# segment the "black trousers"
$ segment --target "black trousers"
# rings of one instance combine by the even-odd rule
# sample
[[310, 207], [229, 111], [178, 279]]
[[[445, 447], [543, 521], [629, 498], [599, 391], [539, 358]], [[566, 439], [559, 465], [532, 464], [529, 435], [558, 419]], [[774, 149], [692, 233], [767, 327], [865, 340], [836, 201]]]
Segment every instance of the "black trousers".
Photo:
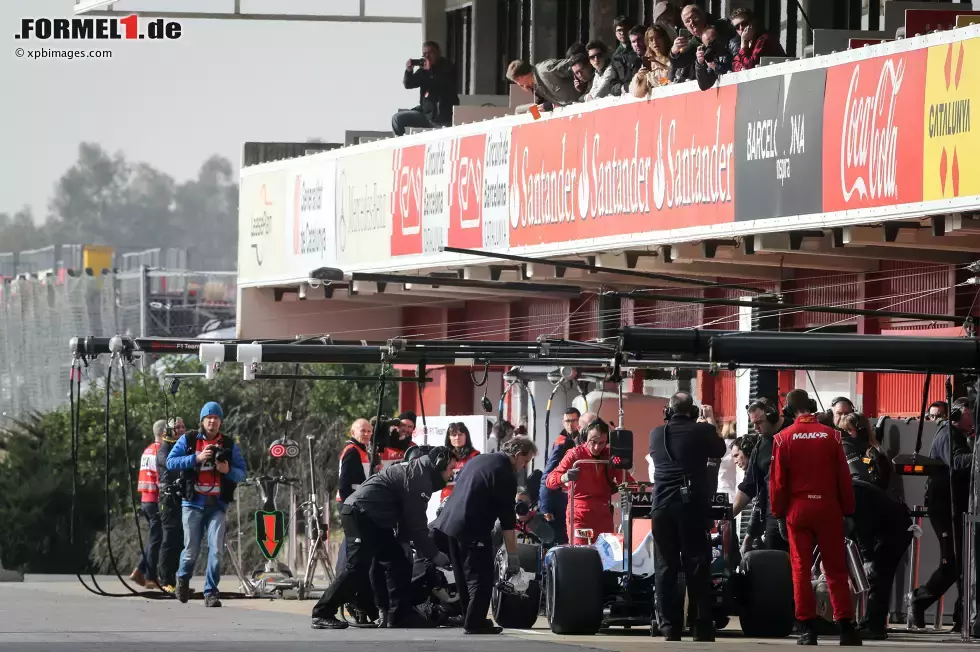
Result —
[[168, 586], [175, 586], [180, 557], [184, 546], [183, 534], [181, 500], [179, 497], [162, 494], [159, 502], [160, 518], [162, 533], [162, 542], [159, 550], [158, 571], [158, 578], [161, 585]]
[[485, 628], [488, 624], [487, 620], [494, 583], [494, 551], [489, 532], [483, 540], [467, 541], [449, 537], [436, 529], [434, 536], [437, 546], [450, 557], [457, 585], [461, 608], [464, 615], [463, 627], [467, 630], [477, 630]]
[[896, 572], [914, 536], [911, 531], [890, 533], [878, 539], [874, 548], [869, 554], [871, 565], [869, 576], [870, 589], [868, 594], [867, 611], [865, 626], [873, 631], [884, 632], [887, 628], [890, 601]]
[[390, 622], [397, 625], [411, 609], [408, 593], [412, 577], [412, 563], [405, 554], [392, 529], [379, 527], [367, 514], [345, 504], [341, 509], [341, 522], [344, 530], [347, 554], [347, 561], [344, 569], [324, 593], [313, 609], [312, 618], [335, 617], [341, 606], [358, 598], [372, 594], [371, 568], [374, 563], [379, 563], [386, 577], [386, 591], [389, 603]]
[[778, 519], [770, 515], [766, 517], [765, 524], [765, 532], [764, 536], [765, 548], [769, 550], [780, 550], [789, 553], [789, 543], [779, 534]]
[[653, 528], [658, 562], [656, 570], [655, 589], [660, 628], [670, 627], [679, 633], [683, 628], [683, 596], [679, 593], [678, 576], [680, 569], [684, 569], [690, 606], [695, 622], [706, 625], [713, 622], [710, 591], [710, 543], [707, 530], [707, 508], [698, 512], [689, 505], [676, 502], [652, 511]]
[[159, 507], [158, 503], [143, 502], [140, 509], [142, 516], [148, 521], [148, 535], [145, 545], [145, 549], [142, 554], [138, 565], [138, 569], [148, 581], [156, 582], [158, 578], [158, 560], [163, 537], [163, 533]]
[[936, 602], [955, 584], [958, 595], [954, 607], [954, 624], [961, 623], [963, 589], [961, 568], [962, 556], [962, 541], [963, 529], [960, 515], [953, 516], [948, 509], [937, 508], [930, 514], [930, 523], [939, 540], [941, 559], [940, 565], [932, 574], [925, 584], [915, 590], [913, 598], [917, 607], [927, 609]]

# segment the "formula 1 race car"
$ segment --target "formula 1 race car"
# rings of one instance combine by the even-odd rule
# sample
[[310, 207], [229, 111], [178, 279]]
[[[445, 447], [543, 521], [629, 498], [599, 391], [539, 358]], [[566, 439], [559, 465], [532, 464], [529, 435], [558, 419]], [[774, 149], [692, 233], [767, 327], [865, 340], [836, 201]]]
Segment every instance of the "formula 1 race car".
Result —
[[[637, 552], [641, 555], [641, 563], [635, 567], [632, 537], [632, 519], [649, 518], [652, 501], [651, 483], [631, 483], [620, 486], [622, 524], [622, 561], [608, 553], [618, 537], [603, 534], [590, 546], [559, 546], [548, 551], [544, 565], [548, 622], [553, 632], [559, 634], [594, 634], [608, 627], [656, 626], [653, 568], [657, 561], [651, 558], [652, 536], [648, 535]], [[728, 494], [717, 494], [712, 509], [716, 525], [713, 537], [712, 589], [714, 622], [719, 629], [726, 626], [731, 615], [738, 615], [743, 633], [755, 637], [785, 637], [791, 633], [794, 622], [792, 578], [789, 557], [784, 551], [755, 550], [741, 559]]]

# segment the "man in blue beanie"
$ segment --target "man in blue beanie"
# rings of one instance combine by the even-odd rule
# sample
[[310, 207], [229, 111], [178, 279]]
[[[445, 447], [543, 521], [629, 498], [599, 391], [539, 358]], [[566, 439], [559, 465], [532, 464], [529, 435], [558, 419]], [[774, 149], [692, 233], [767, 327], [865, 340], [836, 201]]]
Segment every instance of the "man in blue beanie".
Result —
[[247, 477], [247, 466], [235, 441], [220, 431], [223, 415], [222, 407], [217, 402], [208, 402], [201, 410], [199, 431], [187, 433], [175, 443], [167, 458], [167, 470], [181, 473], [178, 486], [182, 496], [182, 516], [184, 536], [184, 546], [177, 575], [176, 595], [182, 604], [188, 601], [190, 593], [189, 582], [199, 554], [202, 540], [206, 532], [208, 543], [208, 561], [205, 582], [205, 607], [220, 607], [218, 584], [220, 577], [220, 561], [225, 542], [227, 507], [234, 499], [235, 488]]

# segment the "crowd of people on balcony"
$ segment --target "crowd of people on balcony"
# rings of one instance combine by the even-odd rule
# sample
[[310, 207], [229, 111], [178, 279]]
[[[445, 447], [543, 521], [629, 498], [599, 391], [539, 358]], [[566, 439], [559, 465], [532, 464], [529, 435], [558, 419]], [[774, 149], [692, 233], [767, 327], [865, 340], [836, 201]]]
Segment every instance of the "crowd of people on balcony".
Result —
[[541, 111], [612, 96], [645, 98], [656, 87], [695, 80], [703, 91], [712, 88], [723, 74], [755, 68], [766, 57], [785, 57], [785, 53], [778, 40], [769, 35], [751, 10], [744, 8], [736, 9], [727, 20], [714, 20], [699, 6], [692, 4], [680, 8], [668, 0], [662, 0], [655, 5], [652, 25], [636, 25], [626, 16], [617, 17], [613, 25], [617, 45], [614, 51], [601, 39], [571, 46], [562, 58], [550, 59], [534, 64], [520, 60], [510, 63], [506, 78], [534, 95], [534, 102]]
[[[661, 0], [655, 4], [652, 25], [637, 25], [627, 16], [616, 17], [613, 26], [616, 49], [599, 39], [572, 45], [562, 58], [549, 59], [535, 63], [518, 59], [509, 65], [506, 78], [534, 95], [534, 103], [518, 109], [520, 113], [536, 106], [538, 110], [549, 111], [553, 108], [610, 97], [648, 97], [655, 88], [669, 84], [696, 81], [702, 90], [713, 88], [722, 74], [755, 68], [764, 57], [784, 57], [785, 53], [778, 40], [769, 35], [750, 9], [737, 8], [728, 19], [715, 20], [701, 7], [691, 4], [681, 8], [670, 0]], [[412, 109], [395, 113], [392, 119], [392, 130], [397, 137], [410, 128], [428, 129], [449, 126], [453, 121], [453, 107], [460, 103], [453, 64], [443, 56], [437, 43], [428, 40], [423, 45], [421, 58], [407, 60], [403, 82], [405, 89], [419, 89], [419, 105]]]

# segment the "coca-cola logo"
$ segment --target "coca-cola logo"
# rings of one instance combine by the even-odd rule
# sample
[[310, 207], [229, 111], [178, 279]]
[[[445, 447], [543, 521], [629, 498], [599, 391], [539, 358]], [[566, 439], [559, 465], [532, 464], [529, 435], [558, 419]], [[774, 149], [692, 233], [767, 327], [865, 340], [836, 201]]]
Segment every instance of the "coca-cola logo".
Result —
[[[393, 162], [393, 192], [391, 198], [392, 205], [391, 207], [392, 213], [399, 221], [398, 227], [401, 235], [418, 235], [421, 231], [423, 169], [418, 166], [403, 164], [404, 150], [400, 149], [394, 153]], [[414, 224], [406, 224], [406, 220], [409, 216], [411, 208], [415, 208], [414, 217], [418, 221]]]
[[840, 181], [844, 201], [848, 203], [856, 192], [860, 200], [874, 200], [898, 197], [897, 167], [899, 131], [895, 116], [906, 67], [904, 58], [897, 61], [890, 59], [884, 61], [874, 93], [862, 95], [860, 87], [862, 63], [856, 64], [853, 70], [845, 104], [841, 136]]

